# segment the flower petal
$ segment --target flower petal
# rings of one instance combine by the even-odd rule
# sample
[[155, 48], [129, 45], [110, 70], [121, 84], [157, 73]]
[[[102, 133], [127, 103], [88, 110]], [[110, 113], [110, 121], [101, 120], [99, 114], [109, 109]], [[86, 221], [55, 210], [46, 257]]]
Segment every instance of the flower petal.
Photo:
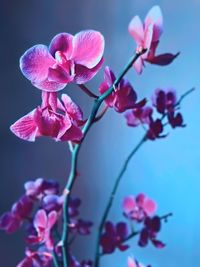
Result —
[[32, 82], [33, 85], [39, 89], [47, 92], [56, 92], [62, 90], [66, 85], [66, 83], [60, 83], [53, 81], [49, 81], [47, 78], [46, 80], [39, 82]]
[[159, 56], [154, 56], [153, 58], [145, 60], [152, 64], [161, 65], [159, 66], [164, 66], [169, 64], [172, 63], [175, 58], [179, 56], [178, 55], [181, 53], [174, 54], [168, 53], [164, 53], [166, 54], [157, 55]]
[[103, 56], [105, 41], [104, 43], [104, 38], [101, 33], [96, 31], [88, 30], [89, 31], [84, 31], [80, 32], [74, 36], [73, 43], [73, 52], [71, 58], [76, 62], [74, 63], [82, 65], [90, 69], [94, 68], [100, 61]]
[[61, 66], [57, 65], [56, 67], [50, 68], [49, 69], [48, 76], [48, 80], [52, 82], [56, 82], [59, 83], [67, 85], [66, 84], [73, 81], [73, 76], [72, 76], [65, 71]]
[[53, 66], [55, 64], [55, 60], [54, 59], [49, 52], [47, 47], [43, 45], [35, 45], [29, 49], [24, 53], [20, 59], [20, 68], [25, 77], [33, 82], [37, 83], [42, 81], [46, 79], [48, 74], [49, 67]]
[[137, 44], [137, 45], [141, 45], [143, 43], [144, 37], [144, 29], [143, 24], [139, 16], [135, 16], [131, 21], [129, 24], [128, 29], [128, 30], [130, 34], [135, 40]]
[[159, 6], [155, 6], [151, 8], [147, 15], [145, 19], [145, 28], [147, 28], [151, 23], [153, 26], [153, 41], [158, 41], [163, 31], [163, 19], [162, 12]]
[[137, 73], [140, 74], [142, 73], [142, 69], [144, 65], [144, 63], [142, 57], [139, 57], [133, 65]]
[[128, 267], [138, 267], [136, 264], [135, 260], [133, 258], [129, 257], [128, 258]]
[[44, 230], [47, 226], [47, 215], [45, 211], [45, 210], [42, 209], [38, 211], [35, 216], [34, 221], [33, 223], [35, 228], [38, 229], [43, 228]]
[[12, 125], [11, 124], [10, 130], [18, 137], [24, 140], [31, 141], [31, 142], [35, 141], [36, 136], [40, 135], [39, 134], [38, 128], [36, 123], [34, 119], [35, 115], [36, 109], [35, 109], [23, 117], [21, 118]]
[[80, 128], [75, 125], [72, 124], [72, 125], [63, 135], [59, 137], [58, 135], [58, 138], [62, 141], [72, 141], [78, 143], [83, 138], [83, 134]]
[[73, 47], [72, 48], [73, 35], [66, 33], [59, 33], [61, 34], [57, 34], [52, 40], [50, 44], [49, 49], [50, 53], [55, 57], [55, 53], [58, 51], [60, 51], [64, 53], [67, 59], [69, 59], [72, 53]]
[[152, 216], [155, 212], [157, 208], [157, 204], [151, 199], [150, 198], [146, 198], [144, 201], [143, 207], [145, 212], [146, 212], [148, 216]]
[[83, 119], [83, 114], [79, 106], [74, 103], [70, 97], [66, 94], [62, 94], [61, 98], [64, 105], [66, 111], [70, 116], [73, 120], [78, 121], [82, 121]]
[[82, 65], [75, 65], [75, 73], [74, 82], [78, 84], [83, 84], [87, 82], [93, 78], [97, 73], [101, 67], [104, 61], [103, 57], [98, 64], [93, 68], [88, 68]]
[[48, 219], [47, 228], [50, 229], [54, 226], [58, 218], [58, 215], [56, 211], [51, 211], [48, 216]]
[[126, 214], [129, 214], [131, 212], [135, 209], [137, 205], [136, 204], [135, 198], [132, 196], [127, 196], [129, 197], [125, 197], [122, 204], [123, 209]]

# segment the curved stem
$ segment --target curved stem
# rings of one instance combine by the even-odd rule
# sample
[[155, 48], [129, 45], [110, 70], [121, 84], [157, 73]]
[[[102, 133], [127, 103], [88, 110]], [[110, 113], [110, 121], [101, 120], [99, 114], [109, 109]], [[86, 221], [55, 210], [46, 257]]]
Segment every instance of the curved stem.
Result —
[[108, 216], [110, 210], [112, 206], [113, 201], [121, 180], [125, 172], [130, 161], [135, 154], [146, 140], [146, 133], [144, 136], [137, 145], [131, 152], [128, 156], [122, 167], [118, 176], [116, 180], [112, 191], [105, 210], [103, 214], [102, 220], [101, 220], [98, 232], [98, 236], [97, 241], [95, 258], [95, 262], [94, 266], [97, 267], [99, 266], [100, 254], [100, 246], [99, 248], [100, 240], [101, 236], [105, 222]]
[[137, 53], [132, 57], [119, 76], [114, 82], [112, 86], [102, 95], [95, 99], [91, 113], [83, 129], [83, 137], [80, 143], [75, 145], [73, 150], [71, 153], [72, 157], [71, 162], [71, 169], [68, 181], [65, 188], [65, 191], [70, 193], [65, 197], [65, 199], [63, 207], [63, 228], [61, 244], [62, 244], [62, 248], [63, 252], [66, 251], [63, 254], [63, 257], [64, 267], [69, 267], [68, 243], [67, 241], [68, 239], [68, 226], [69, 222], [68, 209], [68, 202], [71, 191], [74, 184], [75, 179], [76, 175], [77, 161], [79, 152], [81, 145], [94, 121], [98, 111], [102, 103], [113, 91], [115, 87], [117, 87], [120, 82], [125, 75], [132, 66], [135, 61], [143, 54], [147, 51], [144, 48], [143, 50], [138, 53]]
[[56, 255], [54, 251], [53, 250], [52, 255], [54, 266], [55, 267], [59, 267], [59, 263], [58, 263]]
[[79, 84], [78, 86], [79, 86], [81, 90], [89, 96], [96, 99], [99, 97], [92, 92], [83, 84]]

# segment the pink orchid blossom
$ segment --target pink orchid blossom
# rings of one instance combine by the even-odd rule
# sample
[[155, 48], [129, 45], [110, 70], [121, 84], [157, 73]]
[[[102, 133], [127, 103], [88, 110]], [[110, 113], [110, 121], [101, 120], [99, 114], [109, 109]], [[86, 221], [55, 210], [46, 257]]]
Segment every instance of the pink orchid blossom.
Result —
[[37, 235], [29, 235], [27, 239], [28, 243], [33, 244], [38, 244], [45, 243], [47, 249], [49, 250], [53, 250], [54, 246], [54, 243], [52, 238], [51, 231], [53, 227], [56, 223], [58, 219], [58, 214], [56, 211], [52, 211], [47, 215], [46, 211], [43, 208], [36, 213], [33, 223], [33, 225], [37, 233]]
[[[105, 103], [106, 103], [108, 107], [113, 108], [119, 113], [123, 112], [128, 109], [134, 108], [138, 106], [144, 105], [146, 101], [145, 100], [139, 101], [141, 102], [136, 103], [137, 99], [137, 95], [131, 84], [127, 80], [123, 79], [122, 79], [117, 88], [105, 99]], [[114, 83], [116, 79], [115, 75], [109, 67], [106, 67], [104, 73], [104, 80], [101, 84], [99, 88], [99, 92], [102, 94], [106, 92]]]
[[160, 65], [162, 66], [170, 64], [180, 53], [175, 54], [167, 53], [159, 55], [155, 55], [157, 47], [158, 46], [160, 37], [163, 31], [163, 18], [161, 10], [159, 6], [153, 6], [145, 18], [145, 22], [143, 24], [139, 16], [135, 16], [131, 21], [128, 28], [130, 34], [134, 39], [136, 41], [137, 47], [136, 51], [140, 51], [143, 49], [147, 49], [147, 52], [137, 59], [138, 60], [134, 63], [134, 67], [138, 74], [141, 74], [145, 61], [154, 64]]
[[81, 130], [79, 127], [83, 119], [82, 111], [80, 109], [71, 99], [67, 94], [63, 94], [61, 98], [62, 101], [59, 100], [56, 93], [43, 92], [42, 97], [42, 105], [38, 107], [23, 117], [13, 124], [10, 128], [13, 133], [20, 138], [29, 141], [35, 141], [36, 137], [45, 136], [53, 138], [57, 141], [68, 141], [79, 142], [82, 138], [83, 135]]
[[152, 216], [155, 212], [157, 208], [157, 206], [155, 202], [147, 196], [146, 195], [141, 193], [136, 198], [133, 196], [128, 196], [124, 198], [123, 203], [122, 205], [125, 216], [131, 219], [131, 220], [135, 220], [139, 222], [143, 221], [147, 216]]
[[25, 77], [31, 81], [34, 86], [42, 90], [50, 92], [55, 92], [63, 89], [68, 83], [75, 82], [79, 84], [85, 83], [93, 78], [99, 70], [103, 63], [104, 39], [100, 32], [90, 30], [85, 31], [81, 31], [74, 36], [68, 33], [61, 33], [55, 36], [52, 40], [49, 47], [40, 44], [32, 47], [25, 52], [20, 59], [20, 68]]
[[[127, 263], [128, 267], [144, 267], [146, 266], [144, 265], [141, 263], [140, 263], [131, 257], [128, 257], [128, 265]], [[152, 267], [149, 265], [147, 266], [146, 267]]]

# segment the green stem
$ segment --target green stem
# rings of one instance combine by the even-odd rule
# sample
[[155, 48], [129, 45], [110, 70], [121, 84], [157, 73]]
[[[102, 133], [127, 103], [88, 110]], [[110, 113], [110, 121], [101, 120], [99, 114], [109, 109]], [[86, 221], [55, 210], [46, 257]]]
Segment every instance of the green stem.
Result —
[[78, 144], [75, 145], [73, 150], [71, 153], [72, 157], [71, 162], [71, 169], [68, 181], [65, 188], [65, 191], [70, 193], [65, 197], [65, 199], [63, 207], [63, 221], [62, 244], [62, 250], [64, 252], [63, 257], [64, 267], [69, 267], [68, 243], [68, 226], [69, 222], [68, 209], [68, 202], [71, 191], [73, 187], [76, 175], [77, 163], [78, 156], [81, 145], [94, 121], [97, 113], [103, 101], [114, 91], [115, 87], [117, 87], [122, 79], [128, 71], [132, 66], [135, 61], [143, 54], [146, 52], [146, 48], [139, 53], [137, 53], [132, 57], [119, 76], [114, 82], [112, 86], [102, 95], [95, 99], [91, 113], [83, 129], [83, 136], [82, 141]]
[[134, 149], [131, 152], [128, 156], [122, 167], [118, 176], [116, 180], [112, 191], [105, 210], [103, 214], [102, 220], [101, 220], [98, 232], [98, 236], [97, 241], [95, 258], [95, 262], [94, 266], [97, 267], [99, 266], [100, 256], [100, 247], [99, 247], [101, 235], [103, 230], [104, 225], [106, 221], [110, 210], [112, 206], [113, 201], [121, 180], [124, 174], [131, 159], [139, 149], [146, 140], [146, 133], [144, 136]]
[[59, 263], [58, 263], [56, 255], [54, 251], [53, 250], [52, 255], [54, 266], [55, 267], [59, 267]]

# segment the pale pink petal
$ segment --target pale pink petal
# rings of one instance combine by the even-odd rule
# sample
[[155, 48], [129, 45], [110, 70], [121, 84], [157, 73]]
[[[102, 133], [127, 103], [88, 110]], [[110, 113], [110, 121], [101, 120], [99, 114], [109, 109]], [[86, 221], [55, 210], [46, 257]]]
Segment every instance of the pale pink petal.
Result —
[[60, 141], [63, 135], [65, 135], [65, 134], [72, 126], [72, 122], [68, 114], [65, 114], [65, 117], [64, 115], [61, 121], [61, 124], [60, 124], [58, 132], [56, 136], [55, 135], [56, 141]]
[[157, 208], [157, 204], [152, 200], [150, 198], [146, 198], [144, 202], [143, 207], [144, 211], [146, 212], [148, 216], [150, 216], [154, 214]]
[[147, 51], [144, 55], [143, 53], [142, 57], [143, 59], [147, 57], [148, 53], [148, 51], [150, 48], [152, 43], [153, 33], [153, 26], [152, 24], [150, 25], [145, 29], [144, 44], [144, 48], [148, 50]]
[[87, 82], [93, 78], [97, 73], [100, 69], [104, 61], [103, 57], [100, 61], [94, 68], [90, 69], [82, 65], [75, 64], [75, 73], [74, 82], [78, 84], [83, 84]]
[[58, 51], [60, 51], [64, 53], [67, 59], [69, 59], [72, 53], [72, 49], [73, 49], [72, 45], [73, 35], [66, 33], [61, 33], [57, 35], [52, 39], [52, 40], [49, 47], [50, 52], [55, 58], [55, 53]]
[[114, 74], [111, 69], [107, 66], [106, 65], [104, 72], [104, 81], [107, 83], [109, 87], [113, 85], [113, 84], [116, 79], [115, 75]]
[[137, 44], [137, 45], [141, 45], [143, 44], [144, 36], [144, 27], [142, 22], [139, 16], [135, 16], [131, 21], [129, 24], [128, 29], [128, 30], [130, 34], [135, 40]]
[[55, 64], [55, 60], [51, 55], [49, 52], [47, 47], [43, 45], [37, 45], [32, 47], [25, 52], [20, 59], [20, 68], [25, 77], [33, 82], [37, 83], [42, 81], [46, 79], [48, 74], [49, 67], [51, 67]]
[[77, 64], [83, 65], [84, 66], [90, 69], [94, 68], [100, 61], [102, 59], [104, 50], [104, 38], [101, 33], [96, 31], [88, 30], [89, 31], [84, 31], [80, 32], [74, 36], [73, 43], [73, 53], [71, 57], [75, 62]]
[[128, 257], [128, 267], [138, 267], [138, 266], [135, 261], [132, 257]]
[[123, 209], [126, 214], [128, 214], [134, 210], [137, 205], [136, 206], [135, 198], [132, 196], [127, 196], [129, 197], [125, 197], [122, 204]]
[[140, 74], [142, 73], [142, 69], [144, 65], [144, 64], [143, 60], [140, 56], [133, 65], [137, 73]]
[[11, 124], [10, 130], [18, 137], [24, 140], [30, 141], [33, 142], [38, 134], [38, 128], [36, 123], [34, 119], [35, 115], [36, 109], [35, 109], [23, 117], [21, 118], [12, 125]]
[[46, 210], [40, 210], [36, 213], [33, 224], [36, 229], [41, 229], [39, 228], [45, 229], [47, 226], [48, 218], [47, 220], [47, 215], [45, 211]]
[[66, 83], [60, 83], [53, 81], [49, 81], [47, 78], [46, 80], [39, 82], [32, 82], [33, 85], [39, 89], [43, 91], [50, 92], [56, 92], [62, 90], [66, 85]]
[[58, 215], [56, 211], [51, 211], [48, 216], [48, 219], [47, 228], [50, 229], [54, 226], [57, 221], [58, 217]]
[[83, 119], [83, 114], [79, 106], [74, 103], [70, 97], [66, 94], [62, 94], [61, 98], [64, 105], [66, 111], [70, 116], [73, 120], [78, 121], [82, 121]]
[[149, 28], [148, 27], [151, 23], [153, 26], [153, 37], [152, 39], [154, 42], [159, 40], [160, 37], [163, 31], [163, 19], [162, 12], [159, 6], [155, 6], [151, 8], [147, 15], [145, 19], [145, 28]]

